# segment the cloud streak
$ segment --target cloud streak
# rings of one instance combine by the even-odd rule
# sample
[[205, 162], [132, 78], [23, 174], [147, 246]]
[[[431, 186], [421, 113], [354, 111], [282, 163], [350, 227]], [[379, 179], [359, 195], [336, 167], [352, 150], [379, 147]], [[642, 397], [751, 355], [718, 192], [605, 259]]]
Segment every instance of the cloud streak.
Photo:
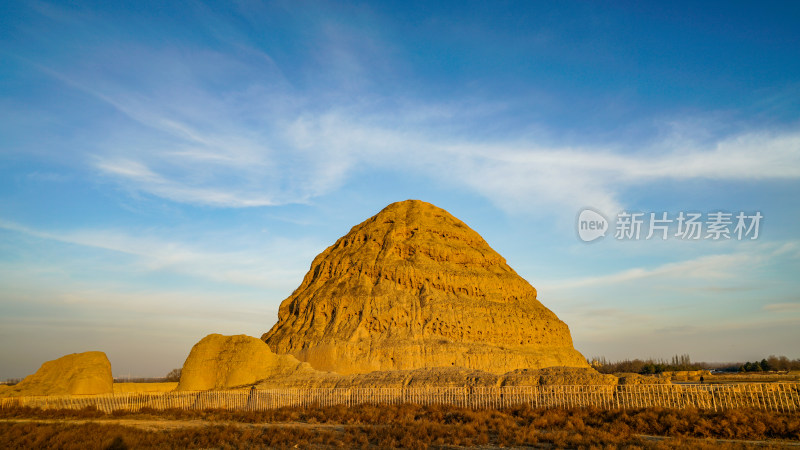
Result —
[[652, 280], [657, 280], [661, 283], [685, 283], [691, 280], [714, 282], [739, 279], [745, 272], [772, 262], [777, 258], [799, 259], [800, 255], [798, 248], [799, 241], [777, 242], [754, 243], [742, 249], [728, 253], [705, 255], [691, 259], [663, 264], [652, 268], [636, 267], [610, 274], [544, 283], [547, 289], [560, 290], [602, 286], [622, 286], [628, 283]]
[[[41, 70], [118, 112], [128, 123], [102, 133], [82, 157], [96, 173], [126, 189], [186, 204], [236, 208], [308, 203], [369, 172], [379, 170], [418, 174], [451, 186], [476, 192], [508, 211], [536, 211], [542, 206], [573, 209], [588, 205], [610, 213], [623, 209], [624, 192], [642, 185], [677, 180], [770, 181], [800, 178], [800, 131], [747, 130], [698, 143], [686, 137], [694, 134], [683, 130], [632, 149], [630, 144], [566, 145], [522, 133], [503, 139], [474, 139], [468, 129], [515, 114], [513, 110], [492, 105], [482, 109], [480, 98], [460, 105], [420, 100], [398, 101], [396, 97], [368, 92], [354, 92], [345, 99], [335, 93], [341, 86], [328, 84], [311, 90], [300, 90], [288, 83], [269, 55], [256, 57], [247, 52], [225, 54], [207, 49], [191, 52], [163, 49], [157, 51], [124, 43], [125, 55], [120, 65], [132, 71], [123, 77], [119, 67], [99, 63], [63, 70], [39, 66]], [[365, 69], [350, 61], [336, 66], [341, 79], [365, 77]], [[218, 90], [218, 79], [239, 80], [225, 90]], [[155, 73], [144, 72], [139, 67], [160, 67]], [[352, 53], [345, 47], [332, 55]]]
[[[589, 204], [608, 212], [621, 209], [621, 192], [639, 185], [668, 180], [772, 180], [800, 178], [800, 133], [771, 134], [754, 133], [721, 140], [710, 149], [684, 146], [655, 157], [647, 152], [625, 153], [604, 148], [542, 148], [533, 143], [492, 142], [476, 144], [445, 135], [397, 131], [387, 127], [364, 124], [370, 120], [328, 112], [317, 116], [304, 115], [291, 123], [286, 130], [265, 139], [279, 141], [268, 146], [249, 139], [232, 152], [230, 146], [209, 144], [200, 149], [144, 155], [137, 161], [111, 156], [97, 157], [95, 168], [126, 186], [175, 201], [225, 207], [263, 206], [290, 203], [303, 203], [340, 187], [351, 177], [375, 169], [417, 173], [476, 191], [509, 210], [530, 205], [565, 205], [573, 208]], [[227, 182], [231, 174], [241, 174], [246, 182], [240, 185]], [[168, 177], [154, 172], [154, 166], [161, 166], [174, 174]], [[206, 180], [189, 176], [199, 171], [211, 173]], [[283, 152], [280, 157], [272, 156], [268, 147], [280, 147]], [[277, 179], [282, 182], [270, 184], [263, 181]], [[296, 183], [286, 184], [289, 174]], [[227, 131], [233, 141], [237, 132]], [[213, 141], [222, 142], [226, 139], [217, 137]]]
[[763, 310], [771, 312], [787, 314], [796, 313], [800, 313], [800, 301], [796, 302], [771, 303], [764, 306]]
[[[184, 274], [203, 279], [243, 286], [289, 290], [302, 278], [308, 263], [319, 250], [319, 246], [309, 240], [290, 240], [282, 238], [272, 239], [262, 245], [253, 246], [252, 242], [244, 249], [218, 251], [190, 246], [174, 240], [167, 240], [154, 236], [139, 235], [113, 230], [82, 230], [70, 232], [53, 232], [36, 229], [5, 220], [0, 219], [0, 228], [39, 238], [130, 255], [136, 258], [138, 270], [149, 272], [164, 271]], [[221, 239], [233, 247], [234, 239]]]

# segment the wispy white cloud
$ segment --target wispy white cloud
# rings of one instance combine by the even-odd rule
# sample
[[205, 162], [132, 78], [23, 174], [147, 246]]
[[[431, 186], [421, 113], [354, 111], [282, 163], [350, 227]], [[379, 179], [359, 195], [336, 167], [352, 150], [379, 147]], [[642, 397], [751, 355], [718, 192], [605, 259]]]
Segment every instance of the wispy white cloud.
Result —
[[[417, 174], [480, 194], [509, 211], [537, 211], [543, 206], [572, 211], [587, 205], [611, 213], [623, 208], [625, 190], [671, 180], [768, 180], [800, 178], [800, 131], [743, 130], [741, 134], [696, 140], [678, 128], [692, 125], [670, 124], [674, 131], [660, 140], [645, 142], [640, 149], [627, 144], [559, 145], [556, 139], [521, 133], [504, 139], [475, 139], [469, 131], [470, 125], [500, 119], [513, 111], [477, 100], [460, 105], [403, 100], [371, 93], [369, 102], [348, 87], [349, 96], [337, 95], [338, 81], [325, 80], [328, 85], [302, 89], [293, 88], [270, 58], [256, 57], [247, 52], [226, 54], [205, 49], [194, 53], [169, 49], [155, 50], [124, 44], [125, 59], [107, 67], [100, 63], [63, 70], [40, 67], [47, 73], [116, 110], [128, 120], [147, 130], [118, 127], [112, 132], [98, 131], [99, 138], [82, 157], [101, 175], [126, 188], [183, 203], [225, 207], [245, 207], [303, 203], [334, 191], [355, 177], [377, 169]], [[348, 57], [354, 44], [344, 37], [327, 43], [342, 49], [325, 53], [341, 62], [336, 65], [337, 78], [356, 80], [364, 77], [363, 64]], [[237, 80], [220, 90], [218, 79]], [[160, 67], [155, 73], [141, 71], [139, 67]]]
[[[194, 182], [184, 171], [201, 169], [220, 173], [220, 160], [232, 159], [223, 146], [210, 146], [200, 151], [181, 150], [169, 153], [148, 155], [140, 164], [166, 165], [177, 172], [172, 178], [157, 176], [149, 170], [128, 172], [129, 160], [103, 160], [95, 167], [125, 183], [132, 183], [137, 189], [177, 201], [235, 207], [304, 202], [337, 188], [351, 177], [376, 168], [416, 172], [453, 185], [468, 187], [510, 210], [537, 208], [543, 205], [577, 207], [588, 205], [611, 212], [621, 209], [622, 191], [642, 184], [674, 179], [747, 180], [800, 179], [800, 133], [775, 135], [756, 133], [720, 141], [711, 149], [682, 147], [657, 157], [648, 154], [616, 152], [605, 148], [540, 148], [534, 143], [527, 144], [500, 142], [475, 144], [452, 137], [398, 130], [365, 124], [363, 120], [332, 112], [312, 117], [305, 114], [289, 124], [277, 137], [284, 152], [280, 159], [254, 166], [247, 157], [232, 168], [250, 180], [281, 179], [303, 180], [295, 186], [265, 186], [263, 181], [238, 187], [213, 179]], [[257, 144], [250, 142], [240, 148], [256, 148]]]
[[577, 288], [600, 285], [613, 285], [649, 279], [656, 279], [662, 281], [666, 279], [695, 279], [710, 280], [729, 279], [737, 276], [730, 270], [753, 262], [753, 255], [740, 253], [732, 254], [710, 255], [686, 261], [665, 264], [651, 269], [640, 267], [633, 268], [609, 275], [588, 277], [546, 285], [552, 289]]
[[727, 253], [705, 255], [686, 260], [662, 264], [652, 268], [636, 267], [610, 274], [557, 281], [545, 282], [541, 285], [547, 289], [557, 291], [599, 286], [615, 286], [624, 287], [626, 283], [655, 280], [662, 284], [676, 283], [683, 284], [690, 280], [699, 280], [715, 283], [726, 280], [740, 279], [743, 274], [769, 263], [780, 257], [784, 258], [797, 259], [800, 255], [797, 251], [799, 242], [795, 241], [775, 242], [753, 243], [740, 249], [735, 249]]
[[126, 254], [136, 258], [136, 267], [142, 271], [167, 271], [230, 284], [284, 290], [288, 292], [298, 284], [307, 269], [308, 263], [320, 249], [320, 245], [309, 239], [291, 240], [284, 238], [270, 238], [260, 245], [251, 243], [243, 248], [236, 248], [234, 239], [227, 239], [217, 236], [230, 247], [220, 250], [189, 245], [183, 242], [159, 237], [114, 230], [81, 230], [68, 232], [39, 230], [5, 220], [0, 219], [0, 228], [39, 238]]
[[[681, 260], [661, 264], [653, 257], [646, 259], [655, 266], [639, 266], [606, 274], [539, 282], [536, 286], [544, 304], [554, 310], [572, 329], [576, 345], [590, 350], [590, 354], [617, 353], [612, 346], [617, 345], [633, 353], [634, 344], [623, 345], [624, 340], [646, 340], [650, 346], [642, 345], [640, 351], [669, 348], [661, 340], [680, 337], [682, 341], [691, 341], [688, 336], [699, 339], [756, 327], [767, 331], [779, 325], [785, 330], [789, 323], [796, 322], [793, 313], [799, 311], [795, 302], [796, 290], [790, 282], [771, 275], [775, 269], [797, 265], [800, 255], [795, 251], [799, 241], [777, 242], [762, 241], [730, 246], [715, 246], [677, 250], [673, 256], [684, 255]], [[653, 253], [664, 259], [669, 253], [662, 250]], [[673, 344], [676, 352], [687, 350]], [[707, 349], [715, 346], [704, 342]]]
[[325, 136], [341, 138], [340, 147], [374, 149], [380, 156], [372, 160], [372, 152], [365, 152], [354, 157], [372, 166], [389, 165], [393, 167], [408, 167], [456, 185], [465, 185], [510, 210], [538, 209], [542, 204], [557, 208], [567, 206], [572, 212], [577, 207], [590, 205], [605, 211], [614, 212], [620, 209], [624, 190], [642, 185], [673, 179], [741, 180], [746, 179], [800, 179], [800, 133], [776, 134], [755, 133], [718, 141], [712, 149], [693, 147], [688, 143], [655, 156], [647, 149], [637, 152], [623, 152], [605, 148], [573, 148], [541, 147], [535, 142], [485, 142], [477, 144], [458, 140], [448, 136], [430, 135], [422, 136], [376, 128], [365, 130], [344, 120], [336, 125], [342, 133], [326, 132]]
[[800, 312], [800, 301], [795, 302], [771, 303], [764, 306], [763, 309], [766, 311], [780, 313], [789, 313]]
[[[123, 185], [163, 198], [182, 203], [196, 204], [223, 207], [241, 207], [272, 206], [285, 203], [268, 195], [264, 196], [247, 189], [243, 191], [229, 186], [193, 186], [179, 180], [175, 180], [155, 173], [142, 162], [123, 159], [115, 160], [108, 160], [98, 157], [95, 164], [96, 168], [106, 175], [117, 178]], [[218, 155], [204, 153], [176, 152], [171, 155], [180, 158], [199, 160], [206, 159], [211, 164], [221, 159]], [[294, 203], [299, 203], [301, 199], [297, 198]]]

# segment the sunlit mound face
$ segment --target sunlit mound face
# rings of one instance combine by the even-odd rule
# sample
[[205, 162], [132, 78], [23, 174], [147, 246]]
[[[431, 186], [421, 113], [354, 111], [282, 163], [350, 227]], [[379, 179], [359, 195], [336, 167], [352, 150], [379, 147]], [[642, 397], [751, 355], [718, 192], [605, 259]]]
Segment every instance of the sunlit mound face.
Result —
[[113, 381], [111, 365], [105, 353], [98, 351], [87, 352], [68, 354], [57, 359], [45, 362], [36, 372], [9, 389], [7, 394], [18, 396], [75, 395], [113, 394]]
[[289, 353], [319, 369], [345, 373], [358, 373], [382, 370], [456, 366], [502, 373], [515, 369], [557, 366], [587, 367], [585, 360], [573, 347], [568, 327], [536, 299], [536, 290], [508, 266], [503, 258], [490, 247], [481, 236], [444, 210], [422, 201], [409, 200], [392, 204], [360, 224], [315, 258], [300, 287], [281, 304], [278, 323], [262, 337], [276, 353]]

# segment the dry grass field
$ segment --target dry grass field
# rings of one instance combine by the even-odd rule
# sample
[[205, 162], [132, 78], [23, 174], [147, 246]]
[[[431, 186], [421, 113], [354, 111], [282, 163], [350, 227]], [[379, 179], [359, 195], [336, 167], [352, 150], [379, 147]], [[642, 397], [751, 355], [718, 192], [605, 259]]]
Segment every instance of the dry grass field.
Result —
[[159, 448], [449, 448], [470, 447], [493, 448], [507, 447], [550, 448], [773, 448], [800, 447], [800, 418], [797, 414], [745, 409], [737, 409], [718, 412], [689, 409], [648, 408], [635, 410], [617, 410], [586, 408], [560, 408], [538, 409], [525, 406], [496, 410], [478, 410], [450, 406], [402, 404], [398, 405], [361, 405], [357, 407], [335, 406], [320, 408], [286, 408], [257, 412], [214, 410], [195, 411], [177, 410], [103, 413], [95, 409], [73, 410], [41, 410], [29, 408], [0, 409], [0, 448]]
[[713, 374], [704, 378], [706, 383], [763, 383], [786, 382], [800, 382], [800, 371], [790, 371], [792, 372], [770, 373], [723, 373]]
[[142, 392], [168, 392], [172, 391], [177, 387], [178, 383], [174, 382], [146, 383], [125, 382], [119, 383], [113, 383], [113, 390], [114, 394]]

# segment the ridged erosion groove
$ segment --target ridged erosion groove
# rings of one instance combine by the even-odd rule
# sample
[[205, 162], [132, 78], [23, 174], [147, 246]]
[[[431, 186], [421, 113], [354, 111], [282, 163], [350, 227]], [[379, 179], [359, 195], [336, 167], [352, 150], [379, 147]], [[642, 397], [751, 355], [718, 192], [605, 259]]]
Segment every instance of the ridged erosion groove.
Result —
[[502, 408], [527, 404], [533, 407], [588, 407], [633, 409], [649, 407], [714, 409], [753, 408], [785, 412], [800, 411], [800, 383], [749, 383], [725, 385], [629, 385], [609, 386], [591, 385], [567, 386], [457, 387], [403, 388], [306, 388], [144, 393], [86, 396], [51, 396], [0, 398], [0, 408], [27, 407], [46, 409], [78, 409], [93, 407], [105, 412], [119, 411], [138, 411], [144, 408], [162, 410], [175, 408], [196, 410], [217, 409], [248, 411], [260, 411], [283, 407], [301, 407], [370, 404], [445, 404], [473, 408]]

